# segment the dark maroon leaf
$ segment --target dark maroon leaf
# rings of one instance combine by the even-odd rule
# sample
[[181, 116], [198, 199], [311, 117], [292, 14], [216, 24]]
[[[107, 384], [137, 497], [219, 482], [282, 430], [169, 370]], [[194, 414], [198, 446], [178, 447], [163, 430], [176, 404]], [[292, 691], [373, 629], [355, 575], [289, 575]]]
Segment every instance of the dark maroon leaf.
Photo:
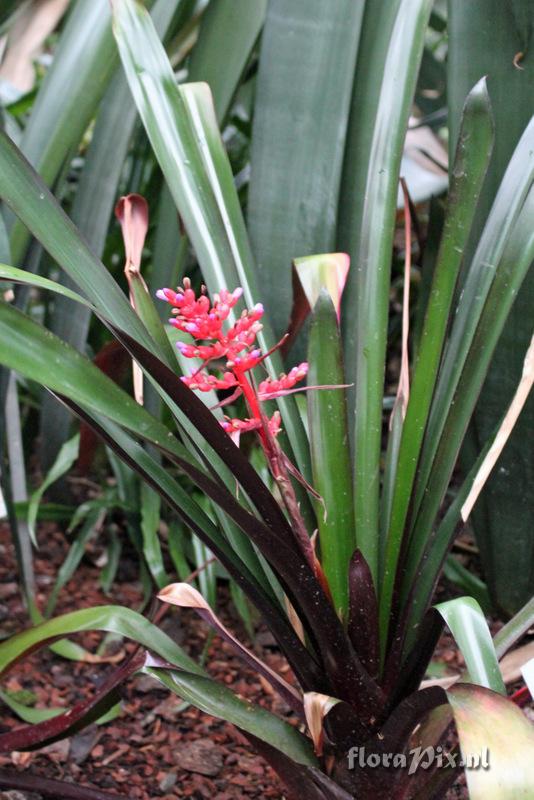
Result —
[[58, 800], [117, 800], [122, 796], [115, 794], [107, 793], [100, 790], [82, 786], [76, 783], [50, 779], [39, 776], [33, 776], [27, 773], [20, 773], [12, 771], [0, 771], [0, 789], [9, 790], [17, 790], [37, 793], [42, 796]]
[[403, 637], [399, 634], [398, 638], [394, 639], [388, 658], [385, 671], [383, 684], [386, 695], [390, 696], [389, 704], [392, 709], [402, 700], [417, 690], [424, 676], [444, 627], [444, 621], [441, 615], [432, 608], [427, 611], [419, 628], [418, 635], [413, 647], [404, 662], [400, 659], [403, 645]]
[[360, 744], [368, 739], [368, 729], [364, 727], [352, 708], [346, 702], [339, 702], [333, 706], [324, 719], [324, 728], [329, 744], [338, 751], [346, 751], [352, 746]]
[[337, 800], [353, 800], [353, 796], [346, 792], [323, 773], [316, 769], [297, 764], [280, 751], [263, 741], [250, 734], [242, 731], [249, 740], [255, 749], [274, 769], [284, 783], [288, 790], [288, 797], [292, 800]]
[[349, 566], [349, 608], [348, 633], [354, 647], [363, 665], [371, 675], [377, 676], [379, 667], [379, 640], [378, 605], [372, 576], [367, 563], [360, 551], [356, 549]]
[[441, 705], [447, 704], [447, 697], [445, 691], [440, 687], [434, 686], [414, 692], [411, 696], [404, 699], [395, 709], [381, 729], [374, 738], [375, 746], [372, 745], [372, 741], [367, 743], [367, 747], [374, 749], [378, 752], [402, 752], [409, 742], [410, 737], [416, 726], [429, 711]]
[[97, 719], [117, 701], [116, 688], [145, 665], [146, 656], [145, 651], [139, 650], [122, 665], [112, 671], [92, 697], [78, 703], [66, 712], [50, 719], [36, 724], [24, 726], [0, 735], [0, 752], [21, 751], [44, 746], [71, 735], [76, 731]]
[[[380, 797], [403, 798], [407, 796], [405, 792], [407, 775], [407, 770], [401, 767], [394, 767], [389, 759], [390, 755], [408, 755], [413, 731], [429, 712], [447, 701], [445, 691], [438, 687], [433, 687], [415, 693], [400, 704], [386, 722], [372, 737], [363, 742], [356, 740], [342, 753], [338, 753], [333, 778], [360, 800], [375, 800]], [[363, 765], [359, 762], [359, 752], [364, 752], [365, 757]], [[375, 757], [375, 762], [370, 761], [369, 756]], [[351, 747], [359, 750], [351, 753]]]

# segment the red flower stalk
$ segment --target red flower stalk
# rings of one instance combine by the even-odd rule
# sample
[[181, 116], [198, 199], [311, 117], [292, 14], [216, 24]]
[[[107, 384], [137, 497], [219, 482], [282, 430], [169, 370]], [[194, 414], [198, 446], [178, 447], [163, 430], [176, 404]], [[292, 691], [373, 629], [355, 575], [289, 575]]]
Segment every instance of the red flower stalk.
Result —
[[[173, 317], [168, 321], [176, 328], [193, 336], [193, 343], [178, 342], [177, 347], [185, 358], [200, 358], [203, 362], [201, 367], [182, 379], [190, 389], [206, 392], [212, 390], [234, 389], [233, 394], [226, 403], [243, 394], [248, 408], [249, 417], [242, 419], [226, 417], [220, 424], [237, 443], [241, 433], [253, 430], [257, 431], [272, 473], [279, 487], [294, 528], [295, 534], [312, 568], [317, 572], [318, 565], [288, 472], [289, 465], [293, 475], [300, 476], [276, 443], [275, 438], [281, 429], [281, 418], [278, 410], [268, 419], [262, 412], [261, 403], [293, 392], [296, 384], [306, 376], [309, 366], [305, 361], [277, 379], [265, 378], [256, 389], [252, 372], [267, 357], [255, 346], [257, 333], [263, 328], [260, 321], [264, 312], [262, 304], [256, 304], [252, 309], [244, 310], [233, 326], [225, 325], [231, 311], [242, 296], [242, 288], [230, 292], [225, 289], [214, 295], [212, 305], [203, 286], [199, 298], [192, 289], [190, 280], [186, 278], [183, 286], [176, 291], [166, 288], [157, 291], [157, 297], [171, 304]], [[209, 362], [225, 359], [225, 367], [218, 375], [205, 371]]]
[[[157, 297], [171, 304], [173, 317], [169, 320], [170, 324], [193, 337], [194, 343], [177, 342], [177, 347], [186, 358], [201, 358], [204, 366], [181, 379], [192, 389], [204, 392], [214, 390], [235, 389], [232, 399], [243, 393], [251, 416], [245, 420], [225, 418], [221, 424], [230, 435], [237, 440], [242, 432], [257, 430], [269, 456], [272, 449], [268, 439], [280, 433], [280, 414], [276, 411], [269, 420], [263, 416], [260, 403], [288, 394], [307, 374], [308, 366], [305, 361], [278, 379], [266, 378], [256, 389], [250, 372], [265, 359], [260, 350], [254, 346], [257, 334], [262, 328], [260, 320], [264, 312], [263, 306], [257, 303], [251, 310], [245, 310], [231, 327], [225, 325], [231, 311], [242, 296], [243, 291], [240, 287], [231, 292], [225, 289], [215, 295], [211, 305], [204, 286], [198, 299], [187, 277], [183, 287], [176, 291], [166, 288], [157, 291]], [[214, 359], [226, 359], [225, 370], [219, 375], [208, 373], [205, 368]]]

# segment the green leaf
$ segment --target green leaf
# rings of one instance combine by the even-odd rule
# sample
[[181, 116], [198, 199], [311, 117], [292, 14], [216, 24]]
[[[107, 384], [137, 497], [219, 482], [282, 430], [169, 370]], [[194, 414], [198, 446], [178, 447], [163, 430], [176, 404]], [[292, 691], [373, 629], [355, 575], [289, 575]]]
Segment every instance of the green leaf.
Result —
[[293, 0], [289, 7], [285, 0], [271, 0], [262, 37], [253, 124], [248, 214], [250, 235], [258, 267], [259, 285], [277, 338], [285, 334], [291, 309], [292, 297], [290, 264], [294, 258], [334, 250], [337, 220], [337, 204], [353, 79], [364, 3], [347, 0], [327, 4], [321, 0]]
[[[352, 491], [352, 478], [345, 389], [341, 388], [311, 390], [307, 395], [314, 488], [323, 500], [317, 503], [317, 512], [321, 560], [332, 594], [334, 605], [343, 619], [347, 619], [348, 605], [348, 569], [350, 560], [356, 548]], [[323, 288], [313, 310], [308, 349], [308, 386], [326, 385], [340, 386], [345, 383], [340, 333], [334, 306], [327, 290]]]
[[145, 668], [147, 673], [157, 678], [161, 683], [180, 697], [188, 701], [206, 713], [227, 720], [244, 731], [252, 734], [283, 752], [297, 763], [312, 766], [317, 766], [311, 742], [288, 723], [279, 719], [268, 711], [236, 697], [230, 690], [208, 678], [191, 676], [186, 673], [150, 668]]
[[98, 522], [102, 520], [103, 515], [102, 511], [97, 508], [89, 512], [84, 522], [69, 548], [68, 553], [57, 573], [56, 579], [53, 587], [47, 602], [45, 617], [50, 617], [56, 605], [59, 593], [71, 578], [82, 560], [87, 542], [95, 535]]
[[[134, 0], [113, 0], [113, 27], [123, 64], [135, 102], [157, 158], [199, 261], [204, 278], [212, 294], [224, 287], [243, 286], [246, 305], [253, 306], [259, 299], [252, 257], [241, 210], [230, 167], [219, 132], [209, 89], [205, 84], [176, 85], [174, 74], [147, 12]], [[279, 403], [286, 432], [300, 470], [306, 477], [310, 476], [309, 456], [304, 432], [293, 398], [284, 398]], [[275, 342], [266, 320], [258, 338], [260, 345], [266, 352]], [[269, 373], [274, 376], [281, 371], [280, 357], [275, 354], [268, 362]]]
[[72, 279], [86, 298], [109, 320], [120, 326], [151, 348], [155, 349], [155, 345], [119, 287], [102, 263], [97, 259], [75, 227], [62, 210], [45, 185], [16, 147], [4, 133], [0, 131], [0, 195], [11, 209], [16, 213], [55, 260]]
[[84, 631], [95, 630], [116, 633], [146, 647], [179, 668], [198, 675], [202, 675], [202, 669], [168, 636], [143, 616], [125, 607], [109, 605], [84, 609], [59, 616], [20, 633], [0, 643], [0, 674], [10, 667], [17, 659], [55, 639]]
[[[406, 416], [402, 429], [399, 456], [395, 477], [392, 508], [386, 545], [384, 571], [394, 575], [398, 559], [419, 457], [447, 331], [455, 288], [464, 250], [492, 149], [493, 139], [492, 119], [485, 81], [482, 81], [473, 88], [466, 101], [451, 180], [447, 213], [437, 258], [415, 365]], [[389, 591], [384, 590], [382, 597], [383, 613], [385, 617], [391, 598], [391, 584], [388, 582]]]
[[479, 605], [473, 598], [463, 597], [436, 605], [435, 607], [442, 616], [454, 637], [465, 660], [470, 681], [478, 685], [502, 694], [506, 693], [495, 650], [487, 623]]
[[[524, 171], [524, 161], [520, 169], [520, 155], [527, 157], [534, 130], [533, 123], [519, 145], [494, 207], [478, 249], [481, 259], [475, 258], [462, 292], [436, 389], [420, 462], [414, 509], [415, 522], [412, 542], [403, 577], [403, 593], [409, 591], [415, 565], [421, 558], [428, 535], [451, 477], [465, 432], [474, 409], [496, 345], [518, 291], [534, 257], [534, 189], [530, 188], [513, 227], [503, 245], [504, 253], [499, 246], [485, 254], [484, 240], [495, 235], [494, 226], [502, 232], [508, 225], [509, 215], [514, 216], [513, 208], [505, 208], [503, 201], [514, 202], [516, 190], [520, 195], [525, 186], [520, 184]], [[495, 273], [490, 287], [484, 286], [488, 279], [487, 273]], [[470, 281], [473, 271], [481, 273], [478, 280]], [[496, 265], [495, 269], [488, 269], [487, 264]], [[481, 296], [485, 298], [484, 305], [480, 305]], [[466, 331], [474, 325], [476, 330]]]
[[[132, 104], [128, 85], [122, 71], [115, 71], [101, 103], [84, 160], [83, 168], [72, 205], [71, 218], [84, 236], [92, 251], [98, 258], [102, 257], [113, 208], [119, 194], [119, 183], [124, 170], [124, 164], [137, 119], [137, 110]], [[45, 469], [50, 465], [67, 437], [71, 420], [70, 413], [50, 395], [44, 395], [41, 410], [41, 461]], [[90, 320], [90, 311], [59, 297], [52, 307], [49, 326], [54, 333], [83, 352], [85, 347]], [[154, 4], [152, 15], [156, 27], [162, 36], [166, 34], [179, 0], [157, 0]], [[61, 282], [73, 290], [76, 285], [69, 276], [63, 276]]]
[[15, 503], [27, 501], [27, 487], [21, 419], [16, 376], [5, 370], [0, 370], [0, 398], [4, 396], [2, 389], [3, 380], [6, 388], [4, 404], [4, 414], [0, 414], [0, 486], [5, 502], [11, 534], [14, 546], [22, 589], [28, 609], [35, 609], [36, 589], [31, 536], [26, 519], [17, 519]]
[[[345, 295], [345, 308], [351, 316], [345, 318], [347, 335], [345, 352], [347, 363], [356, 367], [348, 373], [349, 382], [355, 381], [354, 451], [355, 455], [355, 515], [358, 546], [370, 568], [376, 585], [378, 576], [379, 536], [379, 485], [382, 427], [382, 408], [389, 299], [391, 256], [400, 165], [406, 129], [424, 44], [424, 36], [432, 4], [429, 0], [387, 0], [366, 5], [353, 99], [340, 201], [340, 244], [349, 254], [356, 268], [349, 275]], [[382, 642], [384, 646], [389, 613], [384, 612], [382, 623]], [[394, 577], [389, 573], [382, 587], [386, 593], [390, 590]]]
[[481, 687], [458, 684], [446, 691], [459, 735], [463, 760], [472, 764], [466, 769], [467, 783], [471, 800], [515, 800], [532, 798], [532, 788], [534, 784], [534, 764], [532, 758], [534, 743], [534, 728], [516, 705], [500, 695]]
[[22, 720], [30, 724], [35, 724], [50, 719], [64, 712], [65, 708], [34, 708], [30, 705], [26, 705], [12, 697], [9, 693], [0, 690], [0, 699]]
[[80, 436], [77, 434], [67, 442], [61, 448], [55, 461], [39, 487], [31, 496], [29, 500], [28, 513], [28, 527], [32, 541], [37, 548], [38, 546], [36, 536], [35, 525], [37, 518], [40, 501], [49, 487], [61, 477], [70, 470], [78, 456]]
[[217, 119], [222, 122], [226, 116], [249, 57], [262, 28], [267, 7], [267, 0], [232, 0], [228, 2], [210, 3], [202, 17], [198, 39], [193, 50], [188, 66], [188, 80], [205, 82], [211, 87]]
[[152, 576], [157, 586], [161, 588], [168, 583], [168, 577], [165, 570], [159, 538], [160, 508], [160, 496], [144, 483], [141, 483], [141, 529], [143, 540], [143, 553]]
[[[484, 75], [488, 75], [488, 89], [495, 106], [496, 144], [484, 189], [476, 222], [476, 230], [481, 231], [517, 142], [534, 114], [534, 98], [531, 91], [532, 53], [529, 46], [532, 7], [529, 0], [516, 0], [505, 6], [497, 0], [476, 0], [467, 7], [461, 0], [449, 0], [449, 50], [447, 59], [450, 141], [455, 142], [460, 107], [467, 85]], [[534, 593], [534, 576], [531, 557], [524, 559], [524, 553], [534, 552], [534, 507], [530, 500], [534, 474], [534, 459], [530, 445], [534, 432], [534, 401], [530, 398], [501, 457], [498, 470], [490, 477], [471, 518], [480, 551], [482, 564], [494, 605], [506, 617], [518, 610]], [[534, 269], [530, 268], [514, 303], [514, 313], [509, 316], [482, 390], [467, 440], [474, 453], [484, 442], [509, 401], [521, 373], [521, 360], [532, 333], [531, 311], [534, 301]], [[466, 448], [462, 456], [462, 465], [467, 470], [472, 459]], [[508, 546], [512, 538], [515, 546]]]
[[[108, 81], [117, 65], [117, 56], [111, 33], [109, 5], [106, 0], [78, 0], [61, 35], [53, 62], [39, 91], [21, 141], [21, 149], [48, 186], [52, 186], [64, 164], [72, 155], [89, 123], [106, 88]], [[12, 231], [11, 242], [14, 262], [18, 264], [24, 259], [29, 234], [18, 222]]]
[[534, 598], [531, 598], [519, 612], [500, 629], [494, 638], [494, 645], [498, 658], [502, 658], [505, 653], [525, 634], [534, 623]]

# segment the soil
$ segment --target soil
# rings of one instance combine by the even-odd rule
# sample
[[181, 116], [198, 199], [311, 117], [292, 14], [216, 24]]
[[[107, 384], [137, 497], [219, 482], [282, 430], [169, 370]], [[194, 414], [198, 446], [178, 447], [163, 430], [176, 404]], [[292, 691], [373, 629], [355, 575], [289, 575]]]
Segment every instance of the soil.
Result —
[[[251, 748], [247, 740], [233, 726], [189, 706], [184, 709], [180, 699], [170, 695], [148, 676], [137, 676], [124, 685], [121, 716], [98, 728], [95, 724], [72, 737], [40, 750], [0, 755], [0, 768], [15, 768], [37, 776], [77, 782], [136, 800], [191, 798], [195, 800], [238, 800], [242, 798], [284, 798], [283, 789], [274, 772]], [[200, 658], [207, 644], [206, 668], [213, 677], [243, 697], [295, 722], [288, 708], [257, 675], [237, 658], [229, 645], [216, 637], [207, 643], [207, 627], [193, 612], [172, 609], [160, 625], [195, 658]], [[10, 692], [31, 691], [38, 707], [67, 707], [91, 695], [92, 690], [112, 667], [108, 664], [87, 664], [65, 661], [45, 648], [21, 662], [3, 679], [1, 688]], [[142, 595], [134, 561], [123, 563], [109, 597], [102, 592], [99, 581], [100, 569], [90, 556], [82, 561], [74, 577], [61, 593], [56, 614], [100, 604], [115, 603], [138, 609]], [[7, 526], [0, 524], [0, 640], [29, 626], [19, 591], [13, 549]], [[58, 568], [68, 551], [65, 535], [52, 523], [42, 523], [39, 532], [40, 549], [35, 558], [39, 604], [43, 608]], [[260, 627], [252, 645], [223, 586], [218, 613], [231, 630], [274, 669], [292, 681], [291, 673], [268, 631]], [[450, 636], [441, 638], [435, 657], [454, 673], [463, 666]], [[20, 726], [20, 721], [3, 705], [0, 720], [0, 732]], [[92, 633], [73, 638], [94, 653], [102, 636]], [[123, 641], [114, 644], [110, 654], [119, 660], [133, 645]], [[29, 800], [30, 795], [0, 791], [0, 800]], [[448, 798], [466, 798], [461, 779]]]
[[[242, 798], [283, 798], [283, 791], [275, 773], [251, 748], [247, 740], [231, 725], [201, 712], [190, 706], [181, 711], [181, 700], [162, 688], [149, 676], [137, 676], [124, 687], [121, 716], [102, 727], [92, 726], [71, 738], [37, 751], [0, 755], [0, 768], [14, 768], [30, 771], [33, 775], [77, 782], [136, 800], [191, 798], [195, 800], [238, 800]], [[37, 697], [36, 707], [67, 707], [89, 696], [95, 686], [112, 667], [105, 664], [85, 664], [65, 661], [45, 648], [21, 662], [2, 680], [2, 689], [13, 692], [28, 690]], [[127, 576], [136, 570], [124, 568], [108, 597], [99, 588], [99, 569], [89, 560], [84, 560], [72, 580], [61, 593], [56, 614], [111, 602], [137, 609], [142, 597], [141, 585]], [[287, 715], [289, 710], [259, 682], [258, 676], [237, 659], [229, 645], [214, 636], [208, 651], [206, 667], [212, 676], [241, 696], [281, 715]], [[19, 593], [13, 550], [7, 526], [0, 524], [0, 639], [28, 627], [28, 618]], [[65, 538], [52, 524], [44, 524], [39, 533], [41, 548], [35, 559], [40, 605], [44, 607], [49, 588], [66, 553]], [[206, 625], [192, 612], [180, 611], [166, 615], [161, 627], [195, 657], [201, 657], [207, 635]], [[274, 669], [287, 675], [287, 667], [267, 631], [260, 631], [258, 653]], [[221, 616], [239, 637], [250, 645], [240, 620], [223, 595]], [[0, 718], [0, 732], [20, 726], [21, 722], [3, 705]], [[73, 638], [92, 652], [96, 651], [100, 636], [91, 633]], [[132, 646], [121, 641], [119, 650], [128, 652]]]

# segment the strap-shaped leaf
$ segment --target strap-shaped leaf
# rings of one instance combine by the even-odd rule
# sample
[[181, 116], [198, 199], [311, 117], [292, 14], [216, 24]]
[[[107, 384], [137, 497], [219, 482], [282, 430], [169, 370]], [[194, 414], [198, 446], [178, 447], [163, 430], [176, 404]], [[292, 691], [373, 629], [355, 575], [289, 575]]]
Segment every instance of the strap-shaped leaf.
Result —
[[[206, 84], [188, 84], [178, 87], [171, 66], [148, 13], [136, 0], [113, 0], [113, 28], [122, 61], [136, 105], [201, 267], [206, 284], [212, 294], [224, 287], [242, 286], [247, 305], [252, 306], [260, 299], [251, 251], [230, 165], [220, 136], [210, 91]], [[310, 477], [309, 455], [304, 430], [293, 398], [287, 397], [279, 401], [284, 426], [300, 470], [306, 478]], [[267, 352], [276, 342], [266, 321], [258, 338], [261, 347]], [[281, 371], [281, 361], [276, 353], [266, 363], [272, 377]]]
[[124, 607], [111, 605], [94, 607], [65, 614], [28, 629], [0, 643], [0, 674], [29, 653], [56, 639], [76, 633], [89, 630], [96, 630], [116, 633], [149, 648], [172, 664], [193, 674], [202, 675], [203, 671], [171, 638], [139, 613]]
[[227, 720], [246, 732], [250, 733], [286, 754], [296, 763], [311, 766], [317, 765], [310, 742], [292, 726], [264, 709], [240, 699], [225, 687], [206, 677], [202, 677], [179, 671], [147, 667], [146, 672], [156, 678], [166, 687], [208, 714]]
[[[451, 476], [468, 424], [473, 412], [496, 346], [519, 289], [534, 258], [534, 188], [532, 184], [501, 253], [498, 248], [494, 254], [487, 253], [488, 263], [496, 264], [492, 283], [488, 290], [483, 308], [472, 308], [473, 318], [478, 316], [478, 322], [469, 345], [458, 358], [464, 363], [460, 372], [453, 378], [450, 371], [456, 372], [458, 363], [453, 354], [455, 349], [448, 346], [433, 402], [420, 464], [414, 508], [419, 504], [419, 511], [415, 518], [413, 533], [403, 577], [403, 593], [412, 584], [414, 567], [421, 559], [429, 532], [437, 514]], [[511, 179], [520, 180], [518, 160], [529, 142], [534, 141], [534, 121], [525, 134], [509, 167], [510, 173], [500, 189], [506, 195], [511, 191]], [[507, 226], [508, 222], [501, 204], [505, 199], [497, 198], [494, 210], [498, 209], [502, 218], [488, 221], [488, 225]], [[467, 284], [459, 302], [464, 320], [467, 310], [464, 304], [471, 305]], [[448, 404], [444, 406], [444, 397], [450, 395], [451, 384], [458, 382]], [[483, 265], [477, 265], [484, 275], [484, 284], [487, 279]], [[534, 160], [531, 161], [532, 174], [534, 178]], [[456, 334], [456, 320], [451, 335]], [[486, 290], [481, 284], [480, 290], [483, 294]], [[471, 286], [471, 290], [476, 293], [476, 286]], [[461, 319], [459, 310], [456, 319]]]
[[202, 17], [198, 38], [191, 55], [188, 65], [188, 79], [195, 82], [200, 81], [207, 83], [212, 90], [217, 118], [221, 123], [227, 114], [251, 53], [263, 26], [268, 0], [257, 0], [252, 3], [247, 0], [233, 0], [232, 4], [210, 3]]
[[470, 680], [480, 686], [493, 690], [502, 694], [506, 692], [488, 625], [481, 609], [477, 602], [473, 598], [464, 597], [439, 604], [435, 607], [443, 617], [455, 639], [465, 660]]
[[292, 304], [291, 274], [290, 265], [294, 258], [315, 253], [327, 253], [335, 248], [338, 195], [360, 29], [365, 3], [342, 0], [332, 3], [315, 0], [270, 0], [261, 44], [251, 143], [251, 175], [248, 199], [248, 225], [258, 268], [258, 276], [266, 309], [272, 309], [272, 323], [278, 337], [285, 333]]
[[323, 500], [317, 503], [317, 511], [321, 562], [330, 587], [335, 606], [343, 619], [347, 619], [349, 591], [348, 570], [350, 560], [356, 548], [356, 536], [354, 526], [353, 488], [347, 413], [344, 370], [340, 332], [333, 303], [327, 290], [322, 289], [313, 309], [308, 348], [308, 386], [330, 385], [334, 388], [316, 390], [310, 389], [307, 399], [314, 488]]
[[0, 132], [0, 196], [24, 223], [55, 260], [73, 280], [83, 294], [99, 311], [106, 318], [123, 327], [150, 348], [156, 348], [144, 326], [131, 307], [122, 291], [104, 266], [94, 255], [39, 176], [4, 132]]
[[[451, 175], [450, 200], [437, 259], [415, 366], [406, 416], [402, 429], [402, 436], [396, 473], [392, 509], [386, 547], [384, 570], [394, 570], [398, 557], [419, 456], [446, 334], [450, 310], [463, 253], [477, 205], [478, 199], [491, 154], [493, 142], [493, 130], [490, 104], [484, 79], [470, 93], [465, 104], [455, 160]], [[383, 603], [388, 603], [385, 592]]]
[[[355, 515], [358, 546], [369, 566], [376, 585], [378, 580], [380, 463], [382, 428], [382, 409], [392, 247], [399, 172], [405, 134], [423, 49], [425, 32], [432, 4], [429, 0], [386, 1], [366, 3], [358, 61], [340, 203], [342, 238], [340, 244], [357, 267], [349, 276], [345, 292], [345, 308], [351, 310], [346, 327], [346, 361], [351, 367], [347, 377], [355, 386], [354, 445], [355, 473]], [[385, 647], [389, 611], [383, 611], [381, 644]], [[394, 577], [390, 573], [380, 587], [387, 590]]]

